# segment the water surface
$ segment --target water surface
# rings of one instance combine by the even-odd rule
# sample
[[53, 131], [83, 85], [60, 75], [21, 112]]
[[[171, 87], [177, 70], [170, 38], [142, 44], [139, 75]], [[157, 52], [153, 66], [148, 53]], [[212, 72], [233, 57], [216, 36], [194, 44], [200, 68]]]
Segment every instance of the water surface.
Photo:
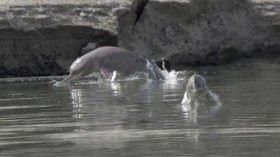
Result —
[[[188, 70], [194, 70], [205, 77], [209, 88], [214, 92], [219, 95], [222, 105], [215, 115], [193, 117], [183, 112], [180, 103], [184, 95], [185, 79], [162, 81], [148, 81], [144, 79], [123, 79], [110, 83], [83, 80], [66, 87], [55, 87], [48, 81], [59, 77], [12, 79], [0, 79], [0, 156], [83, 156], [95, 156], [99, 157], [112, 156], [215, 156], [235, 156], [242, 157], [261, 156], [278, 157], [280, 153], [280, 103], [279, 89], [280, 73], [280, 59], [266, 60], [247, 60], [224, 66], [204, 67]], [[189, 76], [188, 72], [181, 72], [181, 75]]]

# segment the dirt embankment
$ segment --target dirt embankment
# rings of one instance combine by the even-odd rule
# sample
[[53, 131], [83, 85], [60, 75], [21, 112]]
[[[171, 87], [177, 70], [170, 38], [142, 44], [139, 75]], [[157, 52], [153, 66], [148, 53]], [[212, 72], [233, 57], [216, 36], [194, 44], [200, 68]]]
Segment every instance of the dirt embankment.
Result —
[[66, 73], [67, 69], [76, 57], [81, 56], [82, 48], [84, 47], [89, 43], [95, 43], [96, 47], [107, 45], [116, 45], [117, 41], [117, 37], [103, 30], [93, 29], [91, 27], [73, 26], [59, 26], [56, 28], [43, 28], [27, 32], [22, 30], [8, 29], [4, 29], [0, 30], [0, 75], [4, 77], [13, 76], [38, 76], [61, 75]]
[[280, 49], [280, 1], [278, 0], [233, 0], [166, 0], [162, 1], [158, 0], [139, 0], [134, 2], [130, 10], [125, 14], [119, 18], [119, 45], [126, 48], [134, 50], [136, 53], [156, 59], [163, 57], [171, 62], [174, 67], [185, 67], [191, 65], [206, 65], [213, 64], [215, 65], [227, 63], [242, 57], [267, 56], [278, 54]]
[[97, 47], [108, 45], [117, 45], [117, 31], [116, 33], [117, 23], [114, 13], [117, 9], [126, 6], [126, 3], [118, 3], [111, 0], [103, 1], [88, 0], [78, 3], [74, 0], [64, 1], [47, 1], [41, 0], [35, 1], [31, 0], [27, 1], [18, 1], [12, 0], [5, 2], [0, 0], [0, 43], [1, 47], [0, 52], [0, 77], [29, 76], [36, 76], [61, 75], [67, 73], [67, 69], [76, 58], [89, 51]]
[[68, 66], [79, 56], [95, 48], [106, 45], [117, 45], [131, 50], [150, 59], [159, 59], [163, 57], [170, 61], [172, 67], [183, 68], [190, 65], [224, 64], [242, 57], [268, 56], [279, 53], [280, 41], [280, 0], [182, 0], [87, 0], [79, 2], [75, 0], [30, 0], [22, 1], [14, 0], [6, 1], [0, 0], [0, 77], [23, 76], [61, 75], [66, 74]]

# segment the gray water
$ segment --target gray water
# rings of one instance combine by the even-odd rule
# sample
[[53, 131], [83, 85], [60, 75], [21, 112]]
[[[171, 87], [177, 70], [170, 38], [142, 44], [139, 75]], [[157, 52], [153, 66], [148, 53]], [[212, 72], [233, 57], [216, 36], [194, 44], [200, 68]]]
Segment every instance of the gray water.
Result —
[[[0, 85], [0, 156], [41, 156], [68, 156], [81, 156], [85, 157], [90, 156], [103, 157], [107, 156], [120, 157], [151, 156], [214, 156], [229, 157], [233, 156], [242, 157], [257, 156], [278, 157], [280, 153], [280, 90], [279, 86], [280, 76], [280, 59], [266, 60], [247, 60], [224, 66], [203, 67], [194, 69], [206, 78], [209, 89], [220, 96], [222, 107], [212, 116], [201, 115], [194, 117], [183, 112], [180, 104], [184, 93], [185, 79], [162, 81], [148, 81], [144, 79], [125, 79], [110, 83], [90, 81], [86, 79], [66, 87], [54, 87], [49, 81], [52, 77], [45, 78], [11, 79], [2, 79]], [[181, 72], [181, 75], [189, 76], [188, 72]]]

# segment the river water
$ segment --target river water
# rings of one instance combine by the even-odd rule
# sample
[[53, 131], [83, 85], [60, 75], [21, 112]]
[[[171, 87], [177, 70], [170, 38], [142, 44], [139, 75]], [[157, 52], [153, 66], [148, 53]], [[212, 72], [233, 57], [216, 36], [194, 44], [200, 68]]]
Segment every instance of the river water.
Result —
[[39, 157], [46, 156], [64, 156], [71, 157], [81, 156], [85, 157], [89, 156], [104, 157], [110, 156], [117, 157], [154, 156], [183, 156], [248, 157], [257, 156], [278, 157], [280, 153], [280, 87], [280, 59], [250, 59], [223, 66], [202, 67], [188, 70], [196, 71], [206, 78], [209, 89], [220, 96], [221, 106], [214, 115], [209, 116], [201, 115], [193, 117], [183, 111], [180, 103], [183, 97], [186, 81], [183, 76], [189, 77], [191, 72], [182, 71], [177, 74], [172, 73], [173, 78], [166, 81], [151, 81], [139, 78], [125, 79], [118, 80], [113, 83], [90, 81], [86, 79], [65, 87], [55, 87], [49, 81], [58, 77], [1, 79], [0, 88], [0, 156], [24, 156], [28, 157], [33, 156]]

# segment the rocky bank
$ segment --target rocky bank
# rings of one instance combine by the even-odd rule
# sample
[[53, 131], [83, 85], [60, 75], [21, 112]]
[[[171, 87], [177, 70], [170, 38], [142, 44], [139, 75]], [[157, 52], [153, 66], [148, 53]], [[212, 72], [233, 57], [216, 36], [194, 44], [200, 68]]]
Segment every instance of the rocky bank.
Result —
[[253, 0], [249, 1], [245, 0], [176, 0], [139, 0], [133, 3], [132, 9], [130, 10], [119, 19], [119, 46], [134, 50], [135, 52], [153, 59], [158, 59], [162, 57], [170, 61], [171, 65], [176, 68], [183, 68], [190, 65], [214, 65], [223, 64], [243, 57], [266, 56], [274, 55], [279, 53], [280, 43], [280, 29], [279, 25], [280, 1], [272, 0], [265, 0], [261, 1]]
[[118, 8], [126, 7], [126, 3], [116, 3], [113, 1], [86, 0], [79, 3], [74, 0], [61, 0], [57, 1], [45, 0], [34, 0], [20, 1], [12, 0], [10, 1], [0, 1], [0, 43], [1, 47], [0, 52], [0, 77], [29, 76], [39, 76], [62, 75], [67, 73], [68, 68], [75, 59], [85, 53], [97, 47], [108, 45], [117, 45], [116, 16], [112, 13]]
[[80, 2], [73, 0], [48, 1], [44, 0], [31, 0], [20, 3], [15, 0], [7, 1], [0, 1], [0, 73], [0, 77], [31, 76], [62, 75], [67, 73], [67, 69], [77, 57], [98, 47], [106, 45], [117, 45], [131, 50], [150, 59], [160, 60], [162, 58], [168, 59], [174, 68], [185, 68], [190, 65], [197, 65], [222, 64], [245, 57], [278, 55], [280, 44], [280, 0], [205, 0], [104, 0], [87, 0]]

